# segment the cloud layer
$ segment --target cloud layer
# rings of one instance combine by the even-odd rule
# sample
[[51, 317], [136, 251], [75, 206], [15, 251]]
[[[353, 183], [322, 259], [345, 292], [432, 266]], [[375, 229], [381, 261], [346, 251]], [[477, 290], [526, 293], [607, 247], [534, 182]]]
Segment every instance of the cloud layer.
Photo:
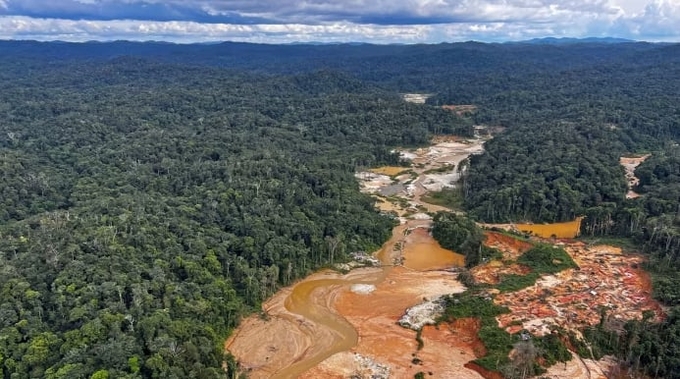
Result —
[[550, 36], [584, 37], [589, 36], [609, 36], [649, 40], [680, 40], [680, 1], [674, 0], [256, 0], [0, 0], [0, 39], [67, 40], [71, 41], [128, 39], [133, 40], [164, 40], [180, 42], [194, 42], [224, 40], [279, 43], [312, 41], [335, 42], [358, 41], [380, 43], [402, 42], [407, 43], [473, 40], [490, 41], [516, 40]]

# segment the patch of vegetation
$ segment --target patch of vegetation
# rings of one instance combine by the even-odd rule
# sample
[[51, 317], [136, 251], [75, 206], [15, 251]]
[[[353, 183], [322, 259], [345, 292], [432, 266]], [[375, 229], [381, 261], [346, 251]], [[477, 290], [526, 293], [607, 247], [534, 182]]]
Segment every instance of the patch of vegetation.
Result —
[[422, 338], [422, 328], [420, 329], [418, 329], [416, 333], [416, 337], [415, 338], [418, 344], [417, 346], [417, 350], [421, 350], [424, 346], [424, 342]]
[[453, 188], [445, 188], [440, 191], [435, 192], [431, 192], [421, 198], [422, 201], [435, 205], [446, 207], [453, 210], [462, 209], [463, 207], [464, 198], [460, 188], [455, 187]]
[[439, 242], [442, 247], [456, 252], [465, 256], [465, 261], [466, 267], [472, 267], [480, 263], [494, 254], [494, 251], [488, 248], [483, 245], [484, 237], [482, 230], [471, 219], [448, 212], [437, 212], [433, 218], [432, 236]]
[[510, 334], [503, 329], [499, 328], [495, 318], [499, 315], [510, 312], [508, 308], [499, 306], [494, 304], [491, 298], [477, 292], [471, 290], [461, 294], [450, 295], [444, 298], [444, 303], [445, 309], [443, 314], [438, 320], [439, 322], [450, 321], [460, 318], [480, 318], [481, 324], [478, 336], [483, 343], [487, 351], [485, 356], [476, 360], [475, 362], [488, 370], [499, 371], [501, 367], [509, 363], [508, 355], [511, 350], [514, 343], [518, 341], [517, 337]]
[[407, 183], [418, 178], [419, 176], [419, 174], [415, 172], [412, 168], [409, 168], [409, 169], [399, 174], [402, 175], [408, 174], [410, 177], [409, 181]]
[[537, 272], [531, 272], [525, 275], [511, 274], [503, 276], [501, 280], [495, 287], [502, 292], [512, 292], [520, 290], [534, 285], [536, 281], [540, 276]]
[[574, 261], [564, 249], [554, 247], [544, 244], [539, 244], [534, 247], [523, 254], [518, 258], [517, 262], [525, 265], [531, 268], [533, 272], [540, 274], [553, 274], [569, 268], [574, 268], [578, 267]]
[[667, 305], [672, 306], [676, 306], [680, 305], [680, 286], [676, 285], [680, 282], [680, 272], [674, 270], [670, 268], [662, 269], [655, 268], [652, 273], [652, 286], [654, 290], [653, 294], [655, 299], [662, 302]]
[[600, 357], [594, 357], [591, 351], [586, 342], [582, 339], [576, 336], [576, 335], [572, 330], [566, 333], [569, 343], [571, 347], [579, 356], [583, 358], [587, 358], [600, 359]]
[[541, 337], [535, 337], [526, 332], [520, 334], [523, 339], [513, 345], [513, 353], [509, 363], [501, 367], [502, 373], [507, 379], [516, 379], [532, 377], [545, 373], [547, 368], [559, 362], [566, 362], [572, 359], [572, 355], [562, 340], [563, 335], [557, 331]]
[[539, 351], [539, 356], [543, 359], [545, 368], [560, 362], [566, 362], [572, 360], [572, 355], [558, 333], [552, 333], [541, 337], [533, 338], [534, 343]]
[[457, 280], [459, 281], [465, 286], [469, 288], [475, 286], [476, 282], [473, 274], [467, 269], [464, 269], [459, 272], [457, 276]]
[[408, 208], [409, 206], [409, 202], [407, 199], [397, 196], [389, 196], [385, 197], [385, 199], [390, 202], [404, 209]]
[[621, 339], [621, 335], [615, 331], [604, 327], [602, 321], [600, 324], [594, 327], [587, 328], [583, 330], [584, 339], [585, 338], [591, 346], [590, 352], [586, 357], [591, 356], [595, 359], [600, 359], [606, 355], [612, 355], [616, 356], [620, 349]]
[[553, 274], [568, 268], [578, 267], [573, 260], [564, 249], [558, 248], [543, 244], [539, 244], [534, 247], [523, 254], [517, 259], [517, 262], [529, 267], [532, 271], [524, 275], [513, 274], [505, 275], [495, 287], [502, 292], [514, 292], [526, 288], [535, 284], [536, 280], [543, 274]]

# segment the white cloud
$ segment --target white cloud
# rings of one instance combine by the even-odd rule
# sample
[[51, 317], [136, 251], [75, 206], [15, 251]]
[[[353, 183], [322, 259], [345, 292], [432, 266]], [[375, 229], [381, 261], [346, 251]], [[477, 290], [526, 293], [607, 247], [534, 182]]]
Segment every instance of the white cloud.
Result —
[[619, 17], [612, 25], [611, 31], [626, 37], [632, 38], [665, 41], [676, 41], [680, 40], [680, 2], [672, 0], [653, 0], [645, 6], [641, 12], [627, 17]]
[[[279, 43], [299, 41], [343, 42], [354, 41], [380, 43], [411, 43], [474, 40], [489, 41], [517, 40], [550, 36], [584, 37], [589, 36], [611, 36], [655, 40], [680, 40], [680, 0], [652, 0], [644, 7], [639, 6], [640, 0], [387, 0], [268, 0], [254, 1], [250, 0], [178, 1], [143, 0], [146, 5], [163, 4], [173, 11], [179, 9], [192, 9], [208, 17], [237, 14], [242, 17], [258, 17], [272, 22], [243, 23], [187, 21], [155, 21], [152, 14], [146, 19], [102, 21], [98, 19], [83, 20], [57, 16], [31, 17], [3, 13], [1, 8], [19, 4], [18, 0], [0, 0], [0, 38], [52, 40], [59, 39], [74, 41], [127, 39], [132, 40], [166, 40], [178, 42], [196, 42], [225, 40]], [[40, 11], [42, 4], [52, 4], [46, 10], [51, 11], [66, 3], [107, 9], [117, 4], [141, 6], [140, 0], [22, 0], [21, 4]], [[134, 8], [138, 19], [142, 8]]]
[[408, 42], [421, 42], [426, 40], [432, 26], [394, 26], [364, 25], [348, 23], [332, 23], [321, 25], [285, 24], [251, 25], [225, 24], [204, 24], [193, 22], [172, 21], [168, 22], [139, 21], [129, 20], [101, 21], [42, 19], [18, 16], [0, 17], [0, 39], [68, 40], [73, 41], [129, 39], [133, 40], [169, 40], [179, 42], [197, 42], [231, 40], [236, 41], [282, 43], [298, 41], [373, 41], [379, 43]]

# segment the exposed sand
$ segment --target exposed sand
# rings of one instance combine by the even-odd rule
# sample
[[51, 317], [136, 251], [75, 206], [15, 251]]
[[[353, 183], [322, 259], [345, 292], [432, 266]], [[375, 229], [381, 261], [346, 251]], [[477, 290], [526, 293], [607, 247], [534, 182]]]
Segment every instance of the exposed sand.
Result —
[[[465, 288], [454, 280], [454, 274], [435, 271], [423, 272], [412, 271], [402, 267], [396, 267], [372, 294], [365, 296], [344, 292], [338, 299], [336, 307], [356, 329], [359, 335], [359, 344], [349, 351], [334, 355], [315, 368], [305, 373], [302, 378], [324, 378], [347, 377], [347, 374], [358, 371], [359, 367], [348, 358], [356, 353], [369, 357], [390, 367], [391, 377], [398, 378], [411, 378], [418, 372], [432, 372], [436, 378], [482, 378], [479, 374], [465, 368], [464, 364], [475, 358], [476, 330], [450, 328], [446, 325], [441, 326], [439, 331], [430, 326], [424, 327], [422, 336], [424, 343], [423, 349], [418, 351], [415, 331], [401, 327], [396, 322], [404, 312], [404, 306], [414, 306], [424, 299], [450, 293], [462, 292]], [[419, 358], [422, 362], [414, 363], [414, 357]]]
[[648, 158], [649, 158], [650, 154], [647, 154], [642, 156], [636, 157], [620, 157], [620, 163], [624, 168], [626, 173], [625, 174], [627, 180], [628, 186], [628, 191], [625, 198], [636, 198], [640, 196], [640, 195], [631, 189], [639, 183], [639, 179], [635, 176], [634, 172], [637, 166], [638, 166]]
[[[397, 175], [406, 168], [400, 167], [385, 167], [357, 174], [364, 192], [377, 193], [395, 184], [390, 176], [394, 176], [403, 190], [395, 194], [405, 201], [393, 203], [379, 197], [378, 207], [383, 211], [398, 213], [403, 223], [393, 230], [393, 236], [376, 255], [385, 266], [381, 268], [356, 269], [345, 275], [328, 271], [317, 273], [279, 292], [263, 306], [269, 319], [265, 321], [257, 315], [246, 318], [224, 347], [234, 355], [251, 378], [284, 378], [295, 377], [324, 378], [345, 377], [354, 373], [366, 373], [387, 368], [393, 377], [411, 377], [420, 371], [438, 373], [437, 377], [480, 378], [478, 374], [463, 367], [475, 354], [464, 344], [459, 346], [460, 352], [455, 358], [450, 357], [450, 346], [456, 341], [429, 337], [422, 352], [424, 364], [415, 365], [411, 361], [418, 348], [414, 331], [399, 326], [397, 322], [407, 308], [442, 295], [464, 291], [464, 287], [457, 281], [455, 273], [440, 270], [464, 264], [463, 257], [440, 247], [429, 234], [431, 218], [417, 208], [424, 207], [428, 212], [447, 209], [424, 203], [419, 198], [426, 192], [423, 171], [451, 164], [452, 170], [472, 153], [481, 152], [483, 141], [459, 142], [445, 140], [430, 148], [407, 153], [419, 166], [412, 168], [419, 176]], [[405, 266], [389, 267], [402, 262]]]
[[[396, 176], [396, 183], [392, 179], [397, 173], [408, 170], [408, 168], [388, 166], [376, 168], [365, 172], [360, 172], [355, 175], [360, 182], [362, 192], [376, 194], [389, 189], [389, 195], [409, 201], [414, 205], [424, 208], [429, 212], [448, 211], [449, 209], [421, 201], [421, 197], [427, 193], [453, 187], [457, 184], [460, 178], [461, 162], [465, 161], [470, 155], [482, 153], [485, 139], [477, 139], [467, 140], [451, 136], [444, 136], [435, 138], [431, 147], [399, 152], [402, 157], [411, 161], [412, 165], [411, 169], [418, 177], [406, 174]], [[397, 212], [400, 216], [407, 211], [418, 211], [414, 208], [390, 207], [385, 205], [386, 199], [382, 198], [378, 206], [381, 210]], [[447, 171], [424, 173], [432, 170], [436, 170], [446, 166]]]
[[608, 357], [598, 361], [586, 359], [582, 359], [577, 355], [572, 352], [572, 359], [565, 363], [558, 363], [548, 368], [547, 372], [541, 375], [541, 377], [553, 379], [607, 379], [608, 377], [607, 373], [612, 365], [612, 360]]
[[[519, 291], [499, 294], [495, 298], [495, 303], [508, 307], [512, 312], [498, 317], [499, 324], [511, 333], [526, 329], [537, 335], [542, 335], [550, 331], [552, 326], [559, 326], [570, 331], [597, 324], [600, 320], [599, 309], [604, 306], [609, 308], [609, 316], [616, 320], [640, 319], [644, 310], [654, 310], [658, 321], [664, 316], [660, 306], [651, 296], [651, 286], [649, 276], [639, 268], [643, 262], [643, 256], [622, 253], [620, 249], [608, 245], [588, 246], [580, 242], [559, 242], [580, 268], [568, 269], [553, 275], [545, 275], [538, 279], [535, 285]], [[471, 271], [478, 282], [495, 284], [505, 275], [513, 273], [522, 274], [522, 267], [513, 263], [509, 265], [500, 261], [492, 261], [476, 267]], [[498, 233], [487, 232], [486, 243], [499, 249], [504, 253], [504, 259], [515, 259], [520, 251], [527, 249], [526, 243]]]
[[403, 93], [402, 96], [403, 100], [407, 102], [418, 104], [424, 104], [428, 98], [432, 96], [432, 94], [424, 93]]
[[[386, 167], [356, 174], [364, 192], [377, 194], [389, 187], [391, 198], [377, 197], [379, 210], [396, 214], [402, 223], [393, 230], [392, 238], [375, 254], [384, 267], [354, 269], [346, 274], [329, 271], [318, 272], [279, 292], [263, 305], [268, 320], [255, 315], [245, 319], [224, 346], [238, 359], [251, 378], [323, 378], [374, 377], [411, 378], [419, 371], [432, 378], [500, 378], [500, 374], [486, 371], [470, 362], [486, 352], [476, 336], [479, 323], [476, 319], [462, 319], [439, 327], [425, 326], [422, 332], [423, 347], [419, 351], [415, 331], [399, 326], [397, 322], [408, 308], [445, 294], [460, 292], [465, 289], [446, 268], [463, 264], [463, 257], [441, 248], [428, 233], [432, 220], [422, 211], [434, 212], [448, 209], [422, 202], [420, 198], [430, 190], [456, 185], [460, 163], [472, 154], [482, 152], [484, 140], [463, 141], [457, 137], [436, 138], [432, 147], [399, 153], [412, 161], [412, 169], [418, 177], [407, 174], [397, 175], [406, 168]], [[535, 286], [513, 293], [496, 294], [495, 302], [509, 307], [513, 313], [498, 317], [499, 324], [512, 333], [525, 328], [539, 335], [549, 332], [553, 324], [572, 330], [599, 322], [598, 308], [603, 305], [612, 307], [611, 316], [615, 319], [638, 318], [645, 309], [655, 310], [658, 319], [664, 316], [660, 308], [651, 298], [650, 278], [638, 268], [643, 259], [638, 256], [621, 254], [620, 250], [606, 246], [586, 246], [580, 243], [560, 242], [581, 268], [539, 278]], [[526, 273], [527, 267], [508, 263], [530, 248], [531, 244], [500, 233], [487, 232], [486, 244], [499, 249], [505, 261], [492, 261], [471, 270], [477, 281], [494, 284], [504, 275]], [[553, 365], [544, 376], [551, 378], [604, 378], [611, 361], [596, 362], [576, 357], [570, 363]], [[566, 238], [577, 235], [580, 219], [568, 223], [548, 225], [530, 224], [484, 225], [531, 232], [536, 236]], [[423, 174], [427, 170], [450, 166], [449, 172]]]

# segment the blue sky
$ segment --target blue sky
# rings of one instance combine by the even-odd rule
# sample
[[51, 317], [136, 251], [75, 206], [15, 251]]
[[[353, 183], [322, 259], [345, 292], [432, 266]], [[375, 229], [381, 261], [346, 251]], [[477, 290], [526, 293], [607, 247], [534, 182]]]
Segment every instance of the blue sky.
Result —
[[0, 39], [26, 39], [80, 41], [93, 40], [161, 40], [186, 43], [224, 40], [273, 43], [308, 42], [434, 43], [473, 40], [494, 42], [542, 37], [603, 37], [608, 36], [653, 41], [680, 41], [680, 0], [211, 0], [0, 0]]

